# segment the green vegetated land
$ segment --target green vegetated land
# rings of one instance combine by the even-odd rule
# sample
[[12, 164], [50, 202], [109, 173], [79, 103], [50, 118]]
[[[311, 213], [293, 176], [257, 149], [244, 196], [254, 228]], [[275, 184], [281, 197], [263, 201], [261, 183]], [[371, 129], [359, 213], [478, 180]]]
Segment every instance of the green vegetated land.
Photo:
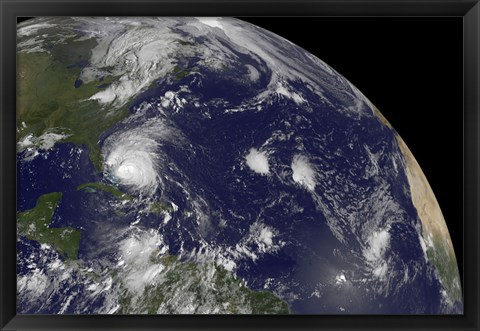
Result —
[[[201, 264], [192, 262], [179, 262], [176, 257], [167, 254], [158, 258], [151, 258], [152, 262], [162, 263], [166, 268], [163, 272], [163, 278], [154, 285], [147, 285], [140, 297], [135, 297], [125, 287], [119, 300], [120, 308], [116, 313], [121, 314], [157, 314], [160, 307], [161, 313], [176, 313], [182, 305], [191, 304], [197, 306], [195, 313], [201, 313], [208, 309], [219, 308], [219, 313], [226, 313], [237, 314], [241, 313], [256, 314], [289, 314], [288, 304], [270, 292], [264, 291], [254, 291], [245, 286], [241, 280], [234, 277], [232, 273], [221, 267], [208, 263]], [[193, 296], [195, 302], [189, 302]]]
[[[102, 81], [98, 80], [83, 84], [75, 89], [75, 83], [81, 70], [78, 66], [68, 68], [68, 66], [83, 60], [88, 60], [90, 56], [90, 50], [97, 44], [94, 39], [80, 41], [68, 42], [64, 45], [54, 45], [48, 52], [17, 53], [17, 127], [19, 131], [17, 135], [17, 141], [32, 133], [37, 138], [49, 130], [64, 130], [69, 136], [63, 141], [87, 146], [91, 159], [98, 171], [102, 168], [102, 156], [97, 143], [101, 133], [120, 121], [128, 115], [128, 107], [115, 110], [107, 106], [102, 106], [96, 101], [87, 99], [102, 89], [98, 87], [111, 81], [116, 77], [110, 76], [104, 77]], [[21, 125], [23, 121], [26, 126]]]
[[166, 213], [170, 213], [174, 211], [173, 207], [169, 204], [165, 202], [155, 201], [150, 206], [150, 212], [158, 216], [163, 214]]
[[[95, 94], [105, 88], [118, 77], [111, 74], [90, 82], [82, 84], [76, 88], [75, 83], [82, 69], [80, 65], [74, 65], [82, 61], [88, 61], [91, 54], [91, 49], [98, 45], [94, 38], [86, 40], [78, 41], [70, 40], [63, 44], [54, 44], [50, 41], [45, 42], [48, 52], [17, 52], [17, 142], [30, 134], [39, 137], [49, 130], [68, 135], [63, 141], [86, 146], [91, 160], [98, 171], [102, 170], [103, 160], [98, 142], [100, 135], [113, 125], [129, 115], [129, 104], [119, 109], [115, 109], [107, 105], [100, 105], [96, 100], [87, 100]], [[178, 80], [184, 77], [190, 72], [179, 67], [175, 67], [172, 72]], [[109, 68], [103, 68], [107, 73]]]
[[49, 226], [58, 204], [62, 196], [61, 192], [56, 192], [43, 195], [39, 198], [35, 207], [29, 210], [21, 212], [17, 212], [17, 229], [19, 234], [24, 236], [29, 239], [37, 241], [41, 243], [50, 245], [57, 250], [59, 254], [68, 259], [76, 259], [78, 254], [79, 242], [81, 238], [81, 232], [73, 227], [51, 228]]
[[125, 193], [124, 193], [116, 187], [102, 183], [96, 183], [92, 182], [90, 183], [86, 183], [78, 186], [76, 190], [84, 190], [88, 192], [94, 193], [98, 190], [106, 192], [111, 194], [115, 197], [121, 200], [131, 200], [134, 198], [133, 197]]
[[443, 241], [439, 238], [434, 237], [433, 239], [434, 247], [427, 247], [427, 254], [428, 258], [436, 268], [440, 280], [444, 288], [452, 300], [462, 302], [462, 292], [459, 273], [456, 259], [452, 256], [448, 252], [449, 248], [445, 248]]
[[190, 71], [183, 69], [177, 66], [173, 68], [173, 74], [174, 74], [176, 79], [179, 80], [183, 79], [185, 77], [190, 74]]

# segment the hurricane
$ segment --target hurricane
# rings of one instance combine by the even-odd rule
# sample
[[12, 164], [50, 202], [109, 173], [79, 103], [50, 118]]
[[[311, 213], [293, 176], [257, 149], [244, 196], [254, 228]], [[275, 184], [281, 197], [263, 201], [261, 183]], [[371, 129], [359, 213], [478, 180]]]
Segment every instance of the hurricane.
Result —
[[158, 164], [159, 155], [157, 152], [159, 148], [159, 143], [147, 135], [139, 135], [137, 130], [132, 130], [110, 137], [107, 142], [104, 148], [105, 158], [105, 176], [114, 183], [128, 188], [133, 191], [146, 195], [154, 194], [159, 185]]

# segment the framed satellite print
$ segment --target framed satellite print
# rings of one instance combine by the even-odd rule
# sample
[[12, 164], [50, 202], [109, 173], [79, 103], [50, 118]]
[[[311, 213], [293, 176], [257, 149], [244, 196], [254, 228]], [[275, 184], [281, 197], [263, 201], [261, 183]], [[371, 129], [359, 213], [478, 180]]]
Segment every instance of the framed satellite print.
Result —
[[474, 312], [478, 306], [478, 250], [476, 221], [478, 134], [478, 5], [475, 1], [458, 3], [414, 2], [408, 7], [399, 3], [355, 3], [352, 7], [320, 1], [304, 4], [261, 2], [257, 5], [216, 2], [177, 4], [162, 2], [60, 2], [56, 4], [3, 2], [2, 123], [2, 271], [2, 330], [53, 329], [195, 329], [206, 328], [351, 329], [377, 326], [421, 329], [434, 327], [479, 328]]

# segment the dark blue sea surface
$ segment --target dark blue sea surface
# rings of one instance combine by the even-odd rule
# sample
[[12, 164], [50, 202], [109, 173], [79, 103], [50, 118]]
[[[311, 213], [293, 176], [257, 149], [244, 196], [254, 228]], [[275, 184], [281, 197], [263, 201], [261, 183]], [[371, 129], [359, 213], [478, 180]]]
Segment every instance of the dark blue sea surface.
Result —
[[53, 192], [67, 192], [76, 191], [77, 186], [89, 182], [93, 182], [98, 181], [99, 177], [89, 158], [87, 149], [83, 147], [79, 147], [69, 143], [57, 143], [49, 152], [41, 151], [39, 156], [27, 161], [24, 160], [26, 152], [17, 154], [17, 188], [18, 192], [17, 205], [17, 209], [21, 211], [33, 208], [38, 198], [42, 195]]

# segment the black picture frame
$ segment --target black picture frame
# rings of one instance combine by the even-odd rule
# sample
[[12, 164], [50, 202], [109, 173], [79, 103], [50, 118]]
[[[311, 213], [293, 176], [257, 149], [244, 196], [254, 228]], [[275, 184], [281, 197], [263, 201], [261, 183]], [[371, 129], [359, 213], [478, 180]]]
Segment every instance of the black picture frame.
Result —
[[[480, 3], [470, 0], [442, 1], [429, 0], [417, 1], [333, 1], [312, 0], [306, 1], [277, 1], [273, 0], [247, 1], [194, 0], [166, 1], [60, 1], [50, 0], [26, 1], [0, 0], [1, 26], [0, 52], [1, 56], [0, 109], [1, 140], [0, 159], [0, 209], [2, 216], [0, 223], [0, 330], [156, 330], [177, 329], [283, 329], [411, 329], [478, 330], [480, 326], [480, 295], [479, 278], [480, 250], [478, 218], [479, 184], [478, 170], [479, 154], [480, 67]], [[335, 315], [321, 316], [202, 316], [182, 315], [160, 316], [76, 316], [16, 315], [16, 201], [15, 189], [16, 185], [15, 140], [15, 93], [16, 20], [18, 16], [61, 16], [67, 16], [226, 16], [456, 16], [462, 16], [464, 21], [464, 76], [464, 179], [463, 183], [464, 251], [464, 314], [448, 316], [377, 316], [368, 315], [347, 316]]]

